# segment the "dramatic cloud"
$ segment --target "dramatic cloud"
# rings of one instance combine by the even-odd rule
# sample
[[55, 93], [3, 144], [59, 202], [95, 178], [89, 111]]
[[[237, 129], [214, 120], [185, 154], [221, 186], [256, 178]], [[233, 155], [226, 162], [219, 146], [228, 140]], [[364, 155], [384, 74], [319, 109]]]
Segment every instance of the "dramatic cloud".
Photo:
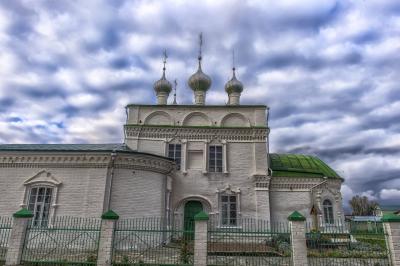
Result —
[[165, 47], [168, 51], [167, 79], [178, 79], [178, 103], [192, 103], [192, 94], [186, 85], [188, 77], [196, 70], [197, 34], [202, 31], [205, 37], [203, 70], [212, 77], [213, 85], [206, 100], [212, 104], [224, 104], [227, 98], [223, 88], [231, 73], [231, 50], [235, 48], [238, 77], [245, 85], [241, 102], [249, 104], [258, 103], [270, 105], [271, 148], [272, 152], [294, 152], [318, 155], [346, 179], [342, 192], [346, 203], [353, 194], [366, 195], [385, 204], [393, 204], [400, 201], [400, 2], [396, 0], [339, 0], [267, 1], [263, 0], [237, 1], [127, 1], [122, 0], [48, 1], [2, 0], [0, 6], [0, 143], [80, 143], [121, 142], [123, 138], [122, 125], [125, 119], [124, 106], [129, 103], [154, 103], [156, 99], [151, 85], [161, 76], [161, 54]]

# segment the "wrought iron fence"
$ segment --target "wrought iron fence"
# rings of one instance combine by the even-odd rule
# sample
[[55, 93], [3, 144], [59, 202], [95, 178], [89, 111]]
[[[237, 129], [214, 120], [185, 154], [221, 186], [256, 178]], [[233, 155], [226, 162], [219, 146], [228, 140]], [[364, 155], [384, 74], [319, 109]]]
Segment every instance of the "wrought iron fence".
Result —
[[307, 252], [309, 265], [369, 265], [378, 266], [391, 265], [389, 250], [386, 241], [386, 236], [381, 223], [376, 223], [374, 227], [367, 229], [358, 225], [347, 223], [334, 223], [336, 224], [325, 225], [320, 228], [315, 228], [311, 225], [307, 223], [306, 230], [306, 234]]
[[101, 219], [91, 218], [57, 217], [54, 222], [44, 227], [35, 226], [30, 222], [27, 228], [24, 245], [22, 259], [22, 264], [27, 265], [96, 265], [97, 259], [98, 247], [101, 223]]
[[148, 217], [142, 218], [127, 219], [118, 221], [115, 228], [113, 244], [113, 265], [193, 265], [194, 231], [194, 222], [181, 219], [175, 219], [168, 225], [166, 219], [158, 217]]
[[8, 244], [9, 241], [12, 224], [12, 218], [10, 217], [0, 217], [0, 265], [5, 261], [5, 257], [7, 252]]
[[207, 265], [231, 265], [235, 266], [242, 265], [291, 265], [291, 250], [290, 231], [288, 223], [271, 223], [267, 221], [250, 218], [241, 218], [230, 222], [230, 226], [221, 225], [221, 221], [216, 217], [211, 217], [208, 227], [207, 260]]

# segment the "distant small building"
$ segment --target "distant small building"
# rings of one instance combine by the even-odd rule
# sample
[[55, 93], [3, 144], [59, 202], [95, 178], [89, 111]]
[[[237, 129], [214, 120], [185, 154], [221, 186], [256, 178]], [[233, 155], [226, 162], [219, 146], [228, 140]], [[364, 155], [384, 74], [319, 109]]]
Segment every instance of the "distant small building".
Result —
[[381, 205], [383, 206], [378, 206], [375, 212], [375, 215], [380, 216], [382, 216], [386, 214], [393, 214], [400, 215], [400, 205]]

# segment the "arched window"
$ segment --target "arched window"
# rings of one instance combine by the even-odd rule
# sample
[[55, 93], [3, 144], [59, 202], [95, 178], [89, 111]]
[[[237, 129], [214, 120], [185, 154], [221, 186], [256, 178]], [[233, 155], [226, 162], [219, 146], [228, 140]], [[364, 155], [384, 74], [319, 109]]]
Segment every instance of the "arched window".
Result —
[[333, 210], [333, 206], [330, 200], [327, 199], [323, 201], [323, 206], [324, 220], [326, 224], [332, 224], [334, 223]]
[[54, 218], [57, 205], [57, 196], [59, 188], [62, 183], [58, 180], [49, 172], [45, 170], [42, 170], [32, 177], [28, 179], [23, 183], [25, 188], [24, 195], [20, 206], [28, 209], [32, 212], [34, 216], [32, 220], [32, 225], [36, 226], [45, 227], [51, 224], [51, 219]]

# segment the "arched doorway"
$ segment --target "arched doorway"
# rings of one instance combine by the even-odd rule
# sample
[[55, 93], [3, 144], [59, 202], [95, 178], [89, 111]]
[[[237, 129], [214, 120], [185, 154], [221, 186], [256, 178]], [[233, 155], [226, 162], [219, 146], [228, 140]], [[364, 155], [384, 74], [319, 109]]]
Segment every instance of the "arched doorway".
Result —
[[187, 201], [185, 205], [184, 206], [184, 230], [187, 231], [194, 231], [194, 216], [198, 213], [202, 211], [203, 211], [203, 206], [201, 202], [200, 201], [190, 200], [192, 201]]

